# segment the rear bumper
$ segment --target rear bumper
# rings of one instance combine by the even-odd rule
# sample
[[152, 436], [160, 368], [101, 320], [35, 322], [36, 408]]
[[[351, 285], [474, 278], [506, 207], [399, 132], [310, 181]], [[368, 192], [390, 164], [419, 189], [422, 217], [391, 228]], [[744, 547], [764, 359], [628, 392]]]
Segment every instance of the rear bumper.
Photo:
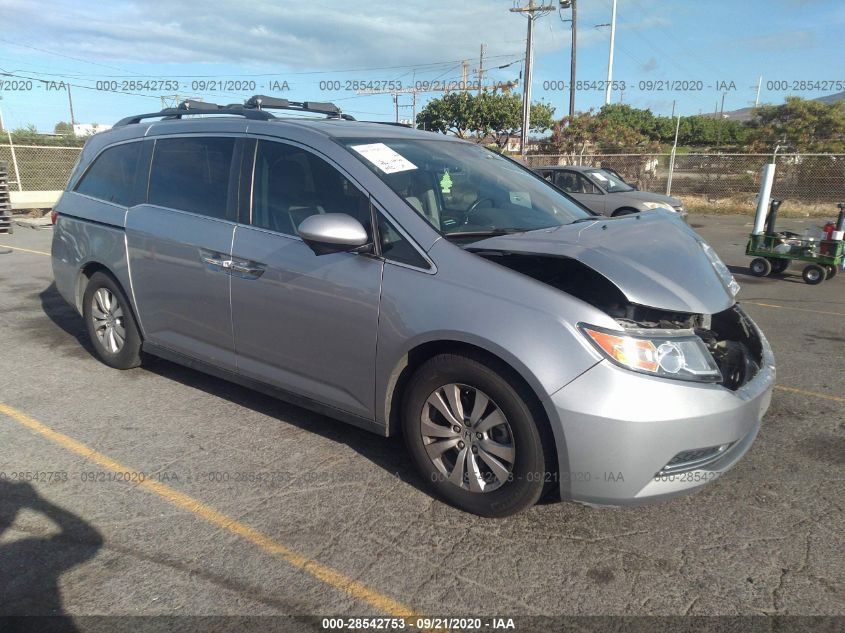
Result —
[[[605, 360], [550, 397], [560, 428], [556, 432], [561, 498], [599, 505], [634, 505], [673, 497], [698, 488], [714, 480], [737, 463], [749, 449], [759, 430], [761, 420], [769, 406], [775, 379], [774, 359], [768, 343], [758, 329], [763, 348], [763, 363], [756, 377], [735, 392], [717, 385], [699, 384], [644, 376], [618, 367]], [[675, 457], [684, 452], [719, 446], [724, 448], [707, 459], [688, 459], [686, 467], [663, 470]]]

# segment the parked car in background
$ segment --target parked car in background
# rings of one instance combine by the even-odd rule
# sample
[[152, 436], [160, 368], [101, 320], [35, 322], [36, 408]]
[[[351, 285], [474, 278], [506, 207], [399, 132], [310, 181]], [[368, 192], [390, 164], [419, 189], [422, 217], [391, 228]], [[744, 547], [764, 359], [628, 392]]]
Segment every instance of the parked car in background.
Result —
[[[667, 211], [614, 219], [597, 218], [561, 191], [515, 161], [472, 143], [408, 128], [344, 119], [334, 105], [255, 97], [244, 106], [200, 105], [129, 117], [89, 139], [58, 205], [51, 257], [57, 291], [82, 314], [95, 353], [106, 365], [123, 370], [139, 366], [142, 351], [248, 386], [386, 436], [402, 434], [421, 480], [454, 506], [485, 516], [506, 516], [533, 505], [544, 492], [585, 503], [623, 506], [680, 495], [715, 480], [747, 453], [771, 399], [775, 370], [767, 340], [734, 299], [739, 287], [716, 253], [689, 227]], [[325, 119], [302, 119], [301, 111], [328, 115]], [[275, 117], [270, 110], [295, 111], [295, 117]], [[220, 419], [221, 432], [238, 420]]]
[[639, 190], [626, 182], [613, 170], [601, 168], [580, 166], [549, 166], [535, 169], [539, 174], [591, 210], [602, 215], [617, 216], [630, 214], [652, 209], [665, 209], [679, 213], [686, 218], [686, 211], [681, 200], [665, 195]]

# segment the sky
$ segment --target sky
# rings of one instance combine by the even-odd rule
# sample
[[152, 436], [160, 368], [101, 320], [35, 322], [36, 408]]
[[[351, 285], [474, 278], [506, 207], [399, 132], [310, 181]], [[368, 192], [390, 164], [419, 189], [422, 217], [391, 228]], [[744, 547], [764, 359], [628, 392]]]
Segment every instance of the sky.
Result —
[[[528, 0], [370, 0], [366, 2], [201, 0], [60, 0], [44, 3], [27, 0], [0, 0], [4, 21], [0, 39], [0, 101], [7, 128], [33, 124], [41, 131], [51, 133], [56, 122], [71, 120], [65, 84], [69, 84], [77, 123], [112, 123], [126, 115], [160, 110], [163, 96], [197, 97], [217, 103], [237, 103], [256, 93], [297, 100], [332, 101], [357, 119], [393, 120], [396, 111], [390, 94], [360, 95], [354, 81], [376, 88], [429, 88], [462, 80], [462, 60], [468, 60], [470, 79], [474, 81], [481, 45], [485, 44], [484, 83], [518, 80], [521, 92], [527, 18], [508, 10]], [[786, 95], [817, 97], [845, 90], [843, 31], [845, 24], [845, 3], [840, 0], [618, 0], [614, 80], [625, 83], [624, 91], [616, 90], [611, 98], [667, 116], [675, 109], [682, 114], [712, 112], [723, 103], [726, 111], [753, 105], [762, 74], [761, 103], [781, 103]], [[535, 62], [531, 98], [552, 104], [558, 117], [568, 112], [571, 10], [555, 8], [534, 21]], [[612, 0], [578, 0], [577, 79], [586, 82], [576, 93], [576, 110], [598, 109], [604, 102], [609, 40], [609, 24]], [[412, 118], [412, 94], [398, 95], [400, 119]], [[417, 94], [417, 111], [442, 91]]]

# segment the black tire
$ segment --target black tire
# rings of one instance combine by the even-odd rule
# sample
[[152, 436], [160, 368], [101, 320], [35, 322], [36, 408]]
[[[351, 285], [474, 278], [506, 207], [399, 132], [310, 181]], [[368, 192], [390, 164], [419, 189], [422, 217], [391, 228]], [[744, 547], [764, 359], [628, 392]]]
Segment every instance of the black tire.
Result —
[[833, 265], [825, 265], [826, 273], [826, 279], [829, 280], [836, 276], [838, 272], [838, 268]]
[[772, 265], [772, 272], [769, 274], [776, 275], [781, 274], [786, 271], [789, 265], [790, 261], [789, 259], [773, 258], [769, 260]]
[[759, 257], [752, 260], [749, 266], [750, 273], [757, 277], [764, 277], [768, 275], [772, 272], [772, 263], [767, 259]]
[[810, 264], [803, 269], [802, 273], [802, 277], [807, 284], [813, 285], [817, 285], [823, 282], [827, 277], [827, 271], [821, 266], [814, 264]]
[[[507, 369], [483, 359], [464, 354], [442, 354], [431, 359], [420, 367], [409, 382], [403, 405], [402, 427], [406, 445], [414, 463], [427, 483], [440, 498], [462, 510], [486, 517], [503, 517], [512, 515], [532, 506], [540, 499], [553, 468], [552, 440], [550, 430], [531, 405], [533, 398], [522, 389], [513, 385], [503, 376], [509, 373]], [[465, 385], [486, 395], [505, 417], [512, 435], [514, 458], [510, 475], [503, 483], [493, 482], [500, 487], [487, 491], [475, 492], [450, 482], [428, 455], [422, 433], [421, 417], [430, 395], [449, 384]], [[472, 458], [481, 464], [481, 455]]]
[[627, 207], [623, 207], [613, 212], [612, 217], [617, 217], [629, 215], [639, 213], [638, 209]]
[[[96, 272], [90, 278], [83, 297], [83, 316], [89, 337], [99, 359], [108, 366], [118, 369], [130, 369], [140, 365], [141, 336], [137, 326], [131, 306], [120, 286], [110, 275], [102, 272]], [[97, 333], [97, 322], [94, 316], [95, 293], [101, 289], [106, 289], [118, 304], [121, 315], [113, 319], [123, 330], [125, 334], [122, 342], [117, 351], [110, 350]]]

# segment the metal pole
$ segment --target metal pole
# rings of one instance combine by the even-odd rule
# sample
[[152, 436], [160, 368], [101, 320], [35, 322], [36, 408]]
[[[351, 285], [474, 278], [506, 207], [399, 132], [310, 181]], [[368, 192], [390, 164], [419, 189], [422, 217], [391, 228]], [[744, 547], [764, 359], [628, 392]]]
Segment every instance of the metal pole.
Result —
[[523, 118], [520, 139], [520, 151], [521, 155], [525, 156], [527, 152], [528, 131], [530, 126], [530, 114], [531, 94], [533, 63], [533, 26], [534, 16], [533, 12], [534, 6], [534, 0], [529, 0], [527, 27], [527, 32], [524, 85], [523, 96]]
[[569, 116], [574, 118], [575, 110], [575, 89], [576, 75], [577, 21], [577, 0], [572, 0], [571, 11], [572, 9], [571, 32], [571, 55], [570, 78]]
[[395, 108], [395, 122], [398, 123], [399, 121], [399, 116], [398, 93], [394, 93], [393, 95], [393, 99]]
[[614, 54], [617, 5], [617, 0], [612, 0], [612, 11], [610, 37], [609, 56], [607, 78], [607, 84], [605, 94], [605, 105], [610, 104], [612, 91], [612, 78]]
[[679, 113], [677, 116], [675, 133], [673, 146], [671, 152], [670, 158], [669, 173], [667, 181], [666, 196], [671, 195], [671, 189], [674, 169], [676, 152], [679, 133], [680, 115]]
[[483, 42], [480, 46], [479, 66], [478, 71], [478, 95], [480, 95], [482, 91], [483, 79], [483, 64], [485, 44], [484, 46]]
[[18, 191], [22, 191], [21, 180], [12, 137], [10, 132], [5, 125], [2, 112], [2, 108], [0, 108], [0, 128], [6, 130], [10, 148], [11, 155], [17, 183]]
[[[72, 100], [70, 84], [67, 84], [67, 91], [68, 99], [69, 103], [70, 115], [72, 130], [73, 131], [75, 123], [75, 119]], [[75, 136], [75, 131], [73, 133]]]

